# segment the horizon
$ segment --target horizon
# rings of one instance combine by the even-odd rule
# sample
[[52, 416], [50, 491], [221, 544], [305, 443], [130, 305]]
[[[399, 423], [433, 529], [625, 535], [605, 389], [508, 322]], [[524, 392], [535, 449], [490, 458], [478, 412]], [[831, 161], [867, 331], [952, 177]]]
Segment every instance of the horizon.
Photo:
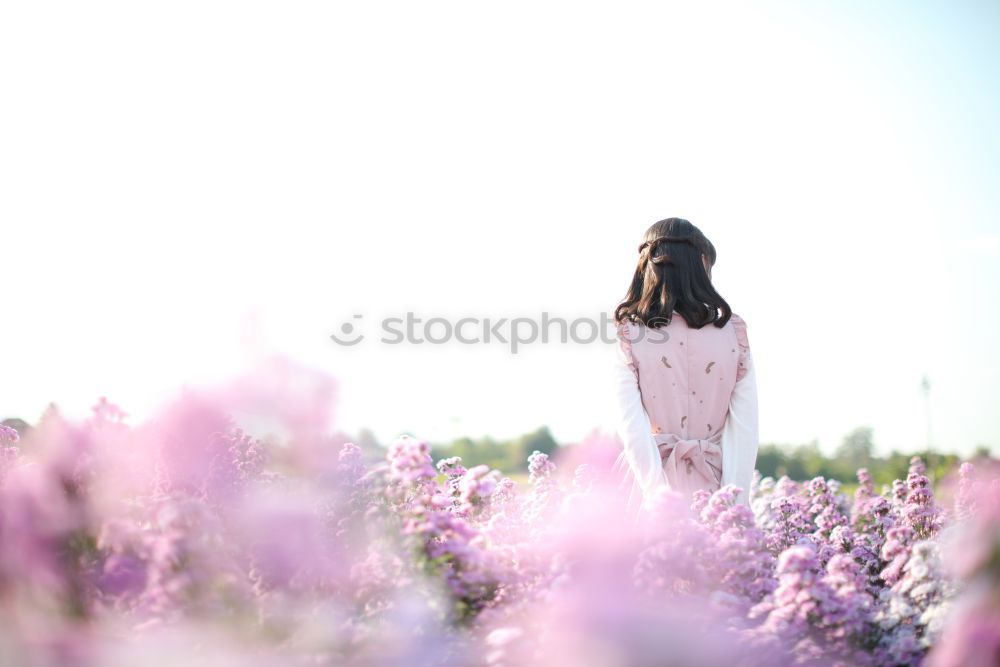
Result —
[[[350, 432], [368, 425], [382, 442], [405, 428], [432, 442], [483, 435], [507, 439], [546, 423], [560, 442], [578, 441], [594, 428], [614, 431], [608, 350], [599, 345], [529, 344], [516, 354], [494, 345], [335, 345], [329, 337], [360, 313], [365, 323], [411, 311], [426, 317], [594, 316], [612, 310], [626, 290], [643, 230], [658, 219], [679, 215], [701, 228], [719, 250], [712, 281], [747, 325], [758, 373], [761, 442], [818, 442], [829, 453], [853, 427], [871, 425], [879, 451], [936, 449], [968, 455], [978, 446], [1000, 446], [1000, 355], [995, 351], [1000, 315], [1000, 195], [992, 177], [1000, 169], [998, 4], [850, 3], [826, 7], [774, 1], [763, 5], [645, 5], [614, 15], [594, 5], [518, 8], [455, 32], [446, 27], [461, 5], [399, 6], [390, 18], [373, 7], [317, 7], [310, 22], [258, 6], [199, 5], [197, 25], [147, 9], [137, 33], [121, 34], [95, 10], [67, 5], [65, 23], [47, 23], [44, 9], [25, 7], [18, 31], [0, 26], [0, 54], [19, 65], [7, 87], [23, 103], [3, 109], [4, 256], [6, 321], [0, 351], [0, 413], [33, 421], [50, 401], [79, 418], [103, 395], [140, 421], [184, 387], [217, 383], [276, 353], [336, 377], [335, 427]], [[930, 378], [930, 438], [920, 382]]]

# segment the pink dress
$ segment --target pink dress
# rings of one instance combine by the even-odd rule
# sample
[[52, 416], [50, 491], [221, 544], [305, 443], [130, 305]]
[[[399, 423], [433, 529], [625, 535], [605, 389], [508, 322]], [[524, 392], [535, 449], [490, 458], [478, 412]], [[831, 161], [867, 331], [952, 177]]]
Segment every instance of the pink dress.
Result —
[[619, 433], [624, 447], [615, 464], [622, 469], [627, 462], [634, 481], [630, 502], [638, 489], [648, 499], [661, 486], [689, 495], [698, 489], [715, 490], [730, 482], [743, 489], [738, 499], [746, 504], [757, 451], [757, 413], [756, 384], [744, 320], [734, 314], [722, 329], [710, 324], [700, 329], [692, 329], [676, 312], [669, 325], [654, 330], [636, 322], [618, 325], [617, 357], [620, 416]]

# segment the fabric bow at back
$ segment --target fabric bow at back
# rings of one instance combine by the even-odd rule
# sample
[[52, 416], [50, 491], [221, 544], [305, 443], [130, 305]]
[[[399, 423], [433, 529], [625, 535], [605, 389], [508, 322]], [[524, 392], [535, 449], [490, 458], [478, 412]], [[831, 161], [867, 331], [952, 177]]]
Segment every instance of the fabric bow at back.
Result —
[[664, 472], [670, 488], [690, 496], [696, 489], [704, 489], [711, 492], [719, 488], [722, 476], [722, 452], [720, 443], [710, 439], [683, 439], [675, 434], [652, 434], [659, 450]]

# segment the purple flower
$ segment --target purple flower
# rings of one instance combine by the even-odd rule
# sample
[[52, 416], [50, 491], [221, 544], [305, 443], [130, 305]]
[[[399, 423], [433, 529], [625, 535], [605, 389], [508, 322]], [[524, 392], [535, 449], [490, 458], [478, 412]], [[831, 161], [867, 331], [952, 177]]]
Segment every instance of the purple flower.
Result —
[[536, 450], [528, 458], [529, 481], [533, 484], [540, 484], [550, 479], [555, 469], [554, 465], [549, 459], [548, 455]]
[[6, 425], [0, 424], [0, 447], [5, 447], [3, 448], [11, 447], [17, 444], [19, 440], [19, 434], [15, 429]]

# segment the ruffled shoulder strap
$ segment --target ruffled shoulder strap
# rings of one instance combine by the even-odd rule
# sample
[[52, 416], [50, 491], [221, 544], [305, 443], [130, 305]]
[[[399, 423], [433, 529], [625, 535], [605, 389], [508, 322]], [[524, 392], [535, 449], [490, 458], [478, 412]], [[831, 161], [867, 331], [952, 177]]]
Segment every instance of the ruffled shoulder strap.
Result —
[[747, 372], [747, 358], [749, 347], [746, 322], [737, 314], [732, 313], [730, 320], [732, 322], [736, 335], [739, 351], [739, 357], [736, 378], [737, 382], [743, 378]]

